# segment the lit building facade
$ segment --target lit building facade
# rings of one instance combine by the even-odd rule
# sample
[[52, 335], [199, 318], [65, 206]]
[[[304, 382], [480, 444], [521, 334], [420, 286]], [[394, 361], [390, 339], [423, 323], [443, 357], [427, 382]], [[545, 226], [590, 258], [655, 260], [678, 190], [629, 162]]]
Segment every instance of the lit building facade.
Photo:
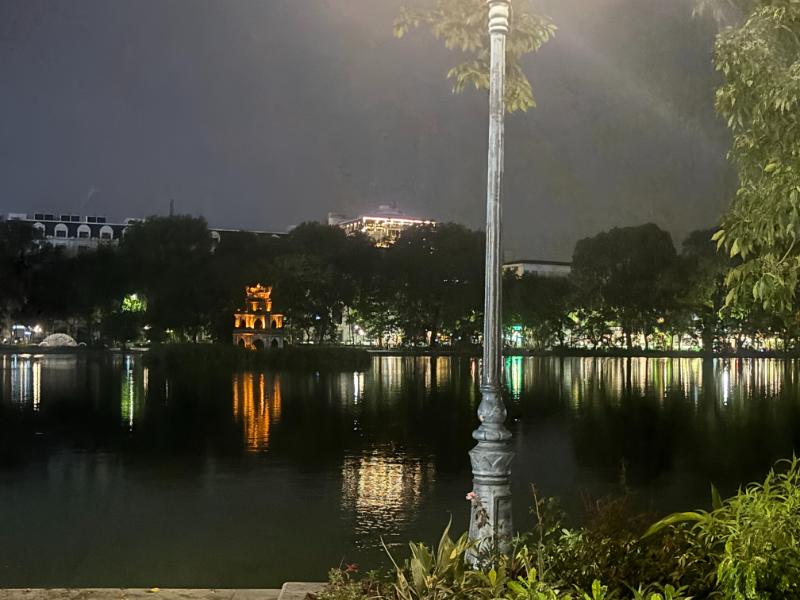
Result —
[[378, 210], [366, 215], [350, 218], [333, 213], [329, 213], [327, 224], [341, 228], [350, 235], [361, 233], [367, 235], [377, 247], [388, 247], [395, 243], [404, 230], [413, 227], [429, 225], [433, 226], [437, 223], [433, 220], [410, 217], [395, 207], [387, 205], [381, 205]]
[[571, 263], [566, 262], [539, 260], [518, 260], [503, 263], [503, 272], [512, 272], [518, 277], [528, 274], [551, 277], [568, 277], [571, 272]]
[[285, 344], [284, 318], [282, 314], [272, 312], [271, 287], [258, 284], [245, 287], [246, 295], [245, 306], [234, 314], [233, 344], [243, 348], [255, 350], [260, 350], [266, 348], [282, 348]]

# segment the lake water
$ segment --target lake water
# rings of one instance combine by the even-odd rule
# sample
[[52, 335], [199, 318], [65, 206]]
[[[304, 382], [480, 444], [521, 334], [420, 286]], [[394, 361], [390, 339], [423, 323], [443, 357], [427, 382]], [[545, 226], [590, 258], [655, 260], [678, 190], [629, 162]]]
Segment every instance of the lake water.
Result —
[[[476, 422], [478, 360], [376, 357], [369, 371], [343, 374], [160, 372], [144, 367], [140, 357], [108, 354], [94, 357], [67, 355], [0, 355], [0, 587], [55, 586], [274, 587], [286, 580], [322, 580], [328, 568], [343, 561], [360, 563], [365, 568], [385, 563], [380, 539], [400, 554], [408, 539], [435, 540], [451, 516], [458, 531], [466, 526], [471, 475], [467, 454]], [[534, 482], [543, 495], [559, 496], [576, 515], [585, 499], [619, 491], [622, 478], [641, 506], [658, 512], [708, 506], [710, 481], [729, 494], [741, 483], [760, 478], [777, 458], [790, 456], [800, 445], [800, 375], [797, 362], [765, 359], [739, 360], [566, 358], [509, 358], [505, 360], [506, 397], [516, 456], [513, 464], [516, 526], [529, 524], [529, 482]]]

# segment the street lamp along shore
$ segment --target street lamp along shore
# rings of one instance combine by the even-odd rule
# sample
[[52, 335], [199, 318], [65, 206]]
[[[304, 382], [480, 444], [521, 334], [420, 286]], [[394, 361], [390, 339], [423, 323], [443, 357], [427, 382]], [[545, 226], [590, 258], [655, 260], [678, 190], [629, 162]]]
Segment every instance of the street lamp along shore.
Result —
[[487, 189], [485, 289], [482, 370], [480, 390], [481, 400], [477, 413], [481, 425], [471, 434], [478, 443], [469, 453], [473, 472], [473, 483], [469, 537], [475, 543], [468, 556], [469, 563], [477, 565], [486, 553], [508, 552], [513, 534], [510, 467], [514, 454], [511, 449], [511, 433], [504, 425], [507, 413], [501, 394], [501, 365], [502, 343], [501, 318], [502, 289], [501, 202], [504, 162], [504, 143], [506, 40], [510, 26], [511, 0], [487, 0], [489, 8], [488, 27], [490, 42], [489, 135]]

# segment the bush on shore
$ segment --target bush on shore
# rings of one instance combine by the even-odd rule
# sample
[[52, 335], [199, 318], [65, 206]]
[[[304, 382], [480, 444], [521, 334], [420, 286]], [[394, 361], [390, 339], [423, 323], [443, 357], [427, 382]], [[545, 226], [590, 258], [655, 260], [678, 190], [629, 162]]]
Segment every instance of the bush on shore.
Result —
[[317, 600], [627, 600], [696, 600], [706, 598], [733, 600], [784, 600], [800, 598], [800, 462], [795, 458], [777, 463], [762, 483], [752, 483], [724, 502], [712, 487], [712, 510], [672, 514], [647, 528], [644, 516], [630, 517], [627, 498], [596, 502], [583, 528], [563, 528], [556, 502], [535, 497], [532, 512], [537, 518], [534, 529], [515, 538], [512, 551], [507, 555], [488, 555], [480, 558], [481, 568], [469, 569], [465, 559], [473, 547], [464, 534], [454, 542], [446, 529], [436, 549], [419, 543], [410, 544], [410, 557], [401, 565], [392, 558], [394, 568], [388, 573], [371, 572], [360, 578], [354, 564], [330, 571], [328, 588], [317, 596]]

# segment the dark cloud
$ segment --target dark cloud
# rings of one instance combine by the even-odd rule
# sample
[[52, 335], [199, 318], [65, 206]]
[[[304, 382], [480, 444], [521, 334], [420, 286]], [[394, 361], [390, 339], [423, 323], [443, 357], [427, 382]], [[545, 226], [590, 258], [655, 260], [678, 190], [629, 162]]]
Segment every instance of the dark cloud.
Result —
[[[166, 212], [172, 197], [179, 211], [203, 215], [214, 225], [279, 230], [305, 220], [324, 219], [329, 211], [355, 212], [388, 202], [398, 202], [406, 211], [478, 227], [483, 220], [486, 120], [485, 94], [476, 91], [453, 97], [443, 74], [459, 58], [419, 31], [404, 40], [394, 40], [390, 28], [400, 0], [0, 0], [0, 211], [32, 211], [39, 208], [124, 217]], [[712, 26], [692, 18], [688, 0], [541, 0], [539, 4], [559, 25], [558, 37], [527, 62], [539, 106], [533, 112], [508, 119], [506, 212], [506, 253], [556, 259], [568, 258], [576, 239], [613, 226], [653, 221], [670, 229], [678, 240], [690, 230], [714, 224], [725, 205], [735, 178], [724, 159], [729, 138], [713, 113]]]

